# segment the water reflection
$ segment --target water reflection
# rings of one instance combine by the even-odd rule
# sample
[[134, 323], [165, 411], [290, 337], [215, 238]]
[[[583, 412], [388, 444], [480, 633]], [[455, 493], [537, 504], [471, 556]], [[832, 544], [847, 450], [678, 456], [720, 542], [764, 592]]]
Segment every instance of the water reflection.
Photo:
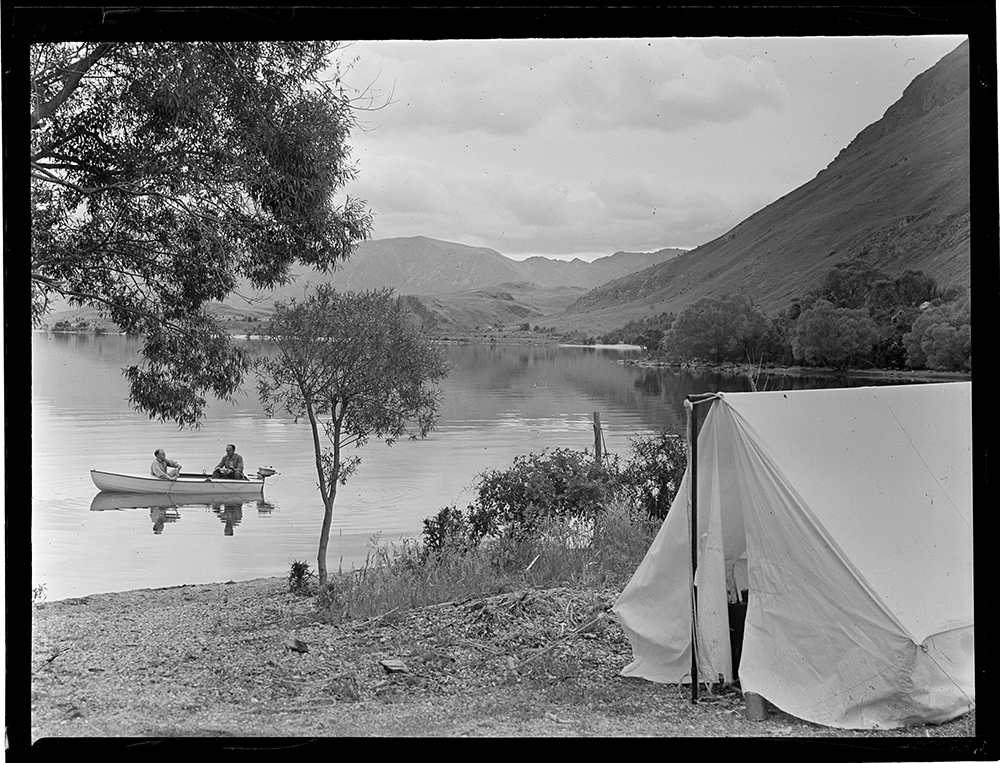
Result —
[[152, 521], [154, 534], [162, 534], [165, 524], [169, 522], [176, 522], [180, 520], [180, 515], [176, 508], [152, 507], [150, 510], [150, 517]]
[[210, 509], [217, 515], [224, 526], [224, 534], [230, 536], [234, 534], [234, 529], [242, 522], [244, 508], [256, 508], [258, 516], [265, 517], [271, 515], [278, 506], [272, 501], [263, 499], [247, 501], [242, 497], [222, 497], [211, 495], [191, 495], [174, 498], [160, 494], [118, 493], [101, 491], [92, 499], [90, 511], [114, 511], [134, 509], [149, 509], [154, 534], [161, 535], [166, 524], [177, 522], [181, 519], [180, 509]]
[[229, 503], [217, 503], [212, 506], [212, 510], [218, 515], [220, 520], [224, 525], [224, 535], [229, 536], [234, 535], [234, 528], [241, 523], [243, 516], [243, 506], [242, 502], [231, 502]]

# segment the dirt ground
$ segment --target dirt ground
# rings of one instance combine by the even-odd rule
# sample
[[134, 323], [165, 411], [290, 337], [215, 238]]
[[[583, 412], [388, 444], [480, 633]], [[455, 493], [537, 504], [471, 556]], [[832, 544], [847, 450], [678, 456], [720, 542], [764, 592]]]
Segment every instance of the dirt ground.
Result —
[[331, 625], [318, 617], [313, 598], [290, 593], [283, 578], [96, 595], [33, 605], [30, 740], [40, 746], [62, 738], [297, 737], [720, 737], [807, 738], [845, 745], [850, 739], [869, 746], [905, 740], [909, 748], [968, 749], [976, 733], [974, 713], [938, 726], [858, 732], [826, 728], [800, 721], [772, 707], [765, 721], [748, 720], [742, 696], [734, 689], [709, 694], [693, 705], [688, 689], [621, 677], [620, 670], [632, 659], [628, 641], [610, 611], [616, 594], [586, 589], [527, 589]]

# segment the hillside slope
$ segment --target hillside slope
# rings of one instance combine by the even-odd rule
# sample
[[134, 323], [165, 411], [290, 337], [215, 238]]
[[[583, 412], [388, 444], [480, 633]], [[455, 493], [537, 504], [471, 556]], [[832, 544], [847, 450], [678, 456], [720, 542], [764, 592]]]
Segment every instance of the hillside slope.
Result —
[[729, 292], [745, 293], [768, 313], [783, 308], [812, 289], [832, 265], [858, 255], [892, 275], [912, 267], [932, 274], [942, 286], [970, 283], [970, 156], [969, 55], [968, 40], [933, 67], [917, 77], [879, 121], [862, 131], [816, 178], [759, 211], [721, 237], [669, 261], [594, 289], [546, 324], [588, 329], [619, 325], [630, 319], [664, 311], [677, 311], [701, 297]]

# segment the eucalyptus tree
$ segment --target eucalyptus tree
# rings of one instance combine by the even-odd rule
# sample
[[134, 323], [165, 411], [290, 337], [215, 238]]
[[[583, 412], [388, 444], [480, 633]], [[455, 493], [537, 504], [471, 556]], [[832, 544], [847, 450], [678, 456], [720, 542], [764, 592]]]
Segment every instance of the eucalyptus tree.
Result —
[[391, 445], [401, 437], [424, 438], [434, 426], [439, 412], [440, 392], [433, 386], [449, 373], [442, 352], [416, 328], [402, 302], [389, 289], [364, 292], [340, 292], [325, 283], [299, 301], [278, 302], [268, 325], [259, 335], [271, 341], [277, 350], [272, 356], [262, 355], [258, 362], [258, 393], [268, 416], [280, 410], [310, 422], [318, 484], [324, 507], [317, 561], [319, 582], [325, 584], [327, 576], [326, 554], [338, 485], [344, 484], [361, 462], [357, 455], [347, 455], [349, 448], [361, 448], [373, 436]]
[[30, 48], [31, 310], [33, 325], [40, 325], [55, 302], [94, 307], [125, 331], [144, 335], [143, 361], [126, 369], [132, 405], [152, 417], [193, 426], [203, 417], [206, 393], [227, 399], [236, 391], [251, 362], [248, 353], [229, 338], [205, 308], [224, 299], [245, 284], [262, 289], [287, 280], [290, 265], [297, 262], [326, 271], [350, 256], [356, 243], [370, 235], [371, 217], [363, 202], [347, 197], [335, 202], [335, 196], [355, 175], [347, 143], [359, 102], [343, 84], [338, 42], [90, 42], [37, 44]]

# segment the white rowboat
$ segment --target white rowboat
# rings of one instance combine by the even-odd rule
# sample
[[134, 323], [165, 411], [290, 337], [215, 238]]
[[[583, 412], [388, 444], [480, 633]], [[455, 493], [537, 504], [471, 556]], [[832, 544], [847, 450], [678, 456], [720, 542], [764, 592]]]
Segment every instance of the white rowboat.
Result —
[[218, 479], [202, 474], [181, 473], [176, 479], [162, 479], [147, 475], [134, 475], [95, 470], [91, 470], [91, 476], [96, 487], [102, 491], [118, 493], [134, 493], [155, 494], [165, 496], [205, 495], [234, 496], [251, 498], [263, 496], [264, 478], [254, 478], [246, 480]]

